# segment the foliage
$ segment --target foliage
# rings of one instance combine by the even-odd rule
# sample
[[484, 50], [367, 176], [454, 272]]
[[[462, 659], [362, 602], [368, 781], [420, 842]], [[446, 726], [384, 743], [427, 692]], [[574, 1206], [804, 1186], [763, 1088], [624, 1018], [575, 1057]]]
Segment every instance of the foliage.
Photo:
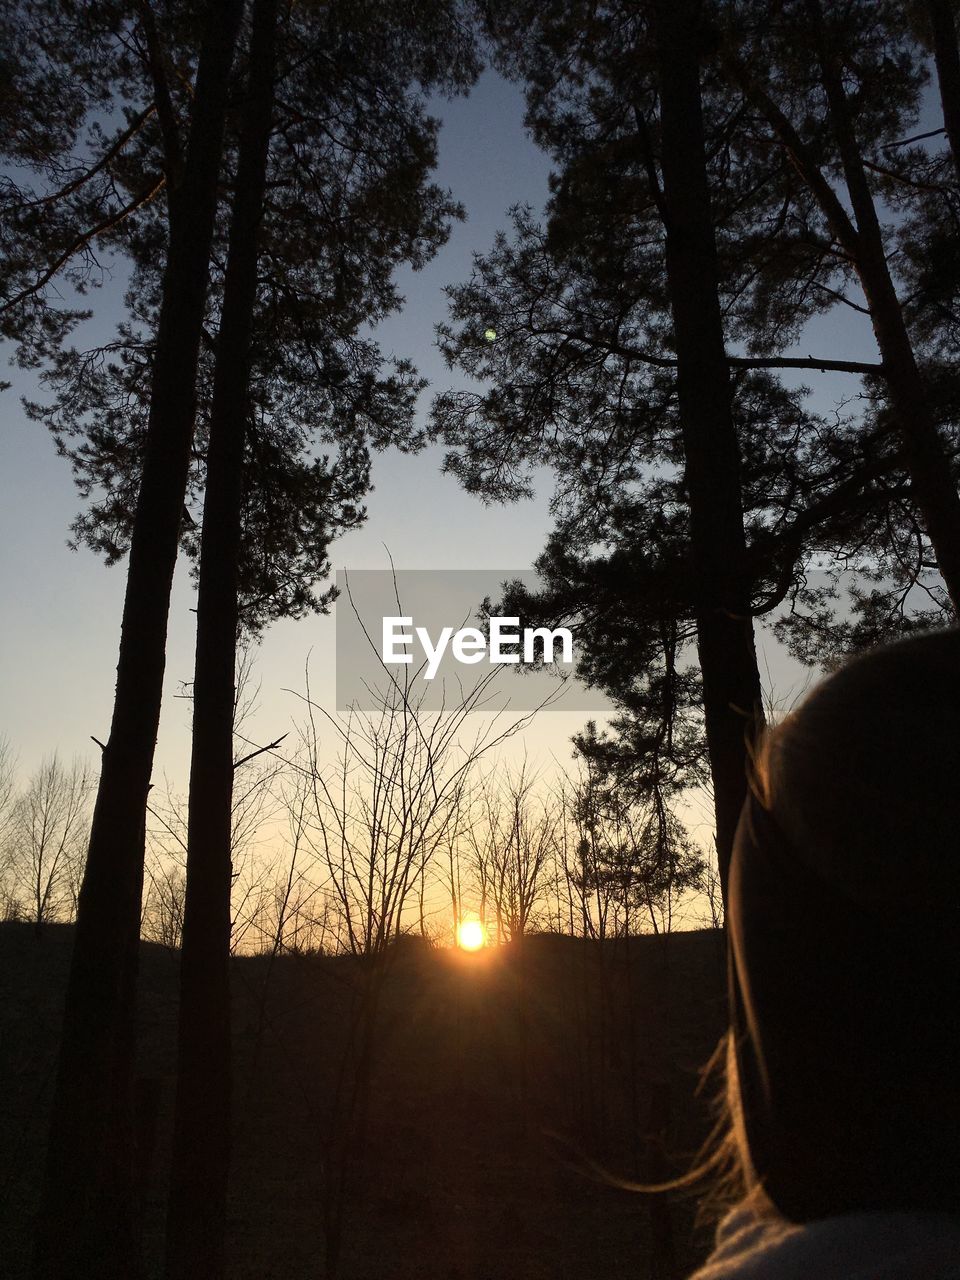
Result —
[[[693, 585], [671, 319], [668, 311], [657, 85], [651, 58], [651, 6], [533, 5], [517, 2], [486, 17], [499, 66], [525, 88], [530, 129], [556, 163], [544, 220], [520, 206], [488, 255], [476, 256], [471, 280], [450, 288], [450, 320], [439, 332], [445, 356], [475, 384], [435, 398], [431, 430], [448, 445], [446, 467], [467, 489], [494, 503], [528, 496], [535, 471], [547, 465], [555, 476], [555, 529], [538, 564], [547, 586], [537, 598], [511, 587], [506, 604], [577, 626], [583, 676], [608, 692], [624, 710], [616, 729], [640, 776], [654, 772], [668, 744], [672, 770], [702, 777], [702, 736], [693, 652]], [[799, 657], [821, 663], [906, 629], [943, 621], [949, 609], [911, 489], [880, 363], [838, 361], [797, 348], [812, 318], [870, 315], [860, 299], [855, 263], [752, 92], [754, 82], [774, 95], [840, 200], [847, 200], [839, 143], [813, 53], [814, 36], [804, 4], [703, 6], [701, 71], [711, 204], [720, 268], [720, 291], [732, 386], [753, 611], [768, 618]], [[956, 378], [950, 366], [957, 193], [949, 152], [928, 141], [911, 142], [929, 79], [926, 53], [897, 6], [853, 3], [831, 17], [864, 159], [884, 221], [883, 237], [941, 430], [949, 432], [956, 457]], [[825, 370], [861, 379], [861, 389], [825, 411], [826, 392], [779, 371], [796, 366], [813, 384]]]
[[[333, 592], [318, 589], [330, 572], [326, 548], [336, 535], [362, 522], [372, 449], [418, 447], [412, 412], [422, 384], [408, 359], [384, 360], [368, 331], [401, 303], [392, 275], [402, 262], [420, 268], [444, 242], [461, 208], [428, 177], [436, 161], [437, 121], [427, 115], [419, 89], [459, 92], [477, 73], [472, 35], [456, 4], [438, 0], [415, 13], [367, 5], [300, 6], [288, 12], [284, 20], [269, 161], [245, 446], [243, 622], [254, 633], [273, 618], [326, 609]], [[85, 507], [73, 525], [74, 545], [86, 544], [113, 563], [128, 551], [146, 431], [162, 277], [172, 212], [170, 201], [151, 198], [107, 231], [87, 238], [129, 263], [125, 318], [113, 339], [83, 351], [65, 347], [63, 331], [45, 347], [42, 381], [53, 398], [27, 406], [33, 416], [46, 422], [71, 465]], [[182, 94], [183, 63], [191, 58], [192, 29], [172, 20], [112, 31], [113, 41], [130, 43], [129, 92], [150, 95], [160, 81], [165, 108], [147, 101], [144, 122], [105, 168], [102, 181], [118, 186], [127, 172], [168, 172], [183, 148], [190, 99]], [[231, 170], [237, 147], [236, 118], [228, 142], [198, 393], [198, 429], [181, 541], [190, 558], [198, 557], [206, 440], [225, 260]], [[32, 251], [14, 234], [12, 252]], [[18, 208], [29, 202], [21, 191], [10, 202]], [[53, 209], [63, 204], [55, 192], [45, 197]], [[235, 68], [239, 88], [245, 68]]]

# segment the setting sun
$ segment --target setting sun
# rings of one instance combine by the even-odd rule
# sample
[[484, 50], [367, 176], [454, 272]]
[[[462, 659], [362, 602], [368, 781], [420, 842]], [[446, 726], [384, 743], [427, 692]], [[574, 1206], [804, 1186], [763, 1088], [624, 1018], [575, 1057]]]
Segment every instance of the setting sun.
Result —
[[467, 951], [476, 951], [483, 947], [487, 941], [484, 927], [479, 920], [468, 920], [460, 923], [457, 930], [457, 940], [460, 948]]

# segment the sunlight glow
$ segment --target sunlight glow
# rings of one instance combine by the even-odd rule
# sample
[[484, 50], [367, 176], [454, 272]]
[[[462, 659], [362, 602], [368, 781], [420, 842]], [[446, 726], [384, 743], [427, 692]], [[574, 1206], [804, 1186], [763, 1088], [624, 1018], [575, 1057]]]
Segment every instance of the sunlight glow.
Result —
[[467, 920], [460, 923], [457, 930], [457, 940], [460, 948], [467, 951], [475, 951], [481, 949], [486, 943], [485, 929], [479, 920]]

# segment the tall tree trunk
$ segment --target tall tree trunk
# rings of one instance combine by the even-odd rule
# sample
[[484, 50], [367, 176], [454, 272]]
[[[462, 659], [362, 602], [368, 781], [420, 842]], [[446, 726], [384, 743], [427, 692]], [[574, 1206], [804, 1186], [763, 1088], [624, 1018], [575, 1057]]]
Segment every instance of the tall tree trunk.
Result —
[[885, 254], [881, 227], [855, 132], [853, 111], [843, 86], [841, 70], [819, 0], [808, 0], [807, 6], [817, 44], [822, 77], [856, 225], [849, 244], [870, 309], [873, 327], [883, 363], [888, 390], [900, 427], [905, 462], [910, 473], [912, 493], [921, 513], [937, 557], [938, 565], [956, 611], [960, 612], [960, 498], [942, 439], [934, 421]]
[[701, 10], [700, 0], [656, 0], [655, 9], [666, 235], [666, 267], [676, 341], [678, 393], [690, 518], [691, 553], [697, 594], [696, 615], [707, 743], [713, 780], [720, 879], [725, 886], [734, 834], [747, 787], [747, 745], [761, 721], [761, 689], [755, 650], [743, 521], [739, 448], [732, 416], [730, 385], [718, 291], [718, 266], [708, 187], [696, 36]]
[[945, 128], [955, 168], [960, 180], [960, 59], [952, 0], [926, 0], [926, 7], [932, 30], [934, 56], [937, 72]]
[[170, 196], [171, 231], [154, 360], [147, 441], [131, 543], [112, 725], [105, 749], [78, 912], [32, 1273], [38, 1279], [132, 1280], [140, 1268], [134, 1187], [132, 1095], [137, 967], [143, 869], [145, 812], [160, 712], [169, 603], [194, 426], [196, 370], [206, 292], [230, 71], [242, 5], [240, 0], [212, 0], [200, 54], [187, 156], [180, 185]]
[[220, 1280], [224, 1273], [224, 1246], [230, 1148], [231, 1074], [229, 958], [231, 929], [233, 750], [244, 439], [248, 410], [253, 319], [256, 298], [259, 227], [262, 221], [273, 104], [277, 0], [256, 0], [252, 16], [248, 81], [237, 170], [211, 412], [199, 575], [186, 890], [181, 966], [178, 1062], [172, 1178], [168, 1216], [167, 1269], [168, 1280]]
[[869, 309], [891, 404], [895, 412], [905, 463], [911, 479], [911, 492], [919, 510], [955, 611], [960, 612], [960, 500], [946, 450], [932, 415], [884, 251], [882, 233], [855, 134], [852, 109], [844, 91], [835, 53], [818, 0], [808, 0], [807, 11], [818, 44], [822, 77], [855, 223], [788, 118], [768, 93], [754, 79], [749, 68], [727, 51], [726, 70], [767, 120], [797, 172], [816, 199], [831, 230], [857, 272]]

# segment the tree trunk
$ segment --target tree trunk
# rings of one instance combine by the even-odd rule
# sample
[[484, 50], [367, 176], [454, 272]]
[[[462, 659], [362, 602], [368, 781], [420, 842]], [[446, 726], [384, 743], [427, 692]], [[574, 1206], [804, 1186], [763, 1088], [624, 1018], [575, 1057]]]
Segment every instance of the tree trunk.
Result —
[[181, 967], [178, 1061], [172, 1180], [168, 1215], [167, 1270], [168, 1280], [220, 1280], [224, 1273], [224, 1247], [230, 1147], [231, 1073], [229, 959], [231, 930], [233, 749], [244, 435], [248, 411], [252, 333], [257, 284], [258, 234], [263, 212], [273, 102], [276, 0], [256, 0], [252, 17], [249, 72], [232, 215], [211, 414], [199, 575], [186, 888]]
[[132, 535], [111, 732], [105, 748], [76, 926], [33, 1267], [34, 1278], [131, 1280], [140, 1270], [134, 1190], [133, 1067], [135, 1004], [143, 867], [145, 812], [160, 712], [168, 612], [194, 424], [196, 370], [205, 300], [230, 71], [242, 5], [240, 0], [212, 2], [199, 60], [187, 159], [181, 184], [170, 196], [170, 241], [155, 351], [147, 442]]
[[666, 266], [676, 342], [678, 395], [686, 465], [685, 476], [690, 515], [691, 555], [697, 594], [696, 612], [707, 743], [713, 779], [720, 881], [725, 885], [735, 830], [747, 788], [747, 745], [761, 722], [761, 688], [755, 651], [743, 520], [739, 449], [731, 409], [731, 393], [718, 294], [718, 268], [707, 178], [696, 34], [701, 8], [699, 0], [657, 0], [655, 7], [666, 233]]
[[926, 6], [932, 30], [934, 54], [945, 128], [955, 168], [960, 180], [960, 57], [953, 7], [949, 0], [927, 0]]
[[943, 578], [956, 611], [960, 613], [960, 499], [942, 439], [933, 418], [884, 251], [882, 232], [856, 137], [852, 109], [844, 89], [836, 54], [825, 26], [820, 0], [808, 0], [807, 6], [817, 43], [822, 76], [856, 227], [846, 232], [847, 248], [854, 260], [870, 309], [872, 323], [883, 362], [886, 383], [900, 429], [904, 457], [911, 479], [912, 495], [921, 512]]
[[918, 507], [955, 611], [960, 611], [960, 498], [943, 441], [934, 422], [886, 259], [880, 226], [855, 134], [852, 110], [844, 90], [834, 50], [824, 25], [822, 8], [816, 0], [808, 0], [807, 11], [819, 48], [822, 82], [828, 98], [831, 122], [836, 136], [855, 224], [790, 121], [765, 90], [753, 80], [748, 68], [727, 55], [728, 71], [769, 122], [798, 173], [816, 199], [834, 235], [855, 268], [867, 301], [891, 404], [895, 412], [905, 463], [911, 480], [911, 494]]

